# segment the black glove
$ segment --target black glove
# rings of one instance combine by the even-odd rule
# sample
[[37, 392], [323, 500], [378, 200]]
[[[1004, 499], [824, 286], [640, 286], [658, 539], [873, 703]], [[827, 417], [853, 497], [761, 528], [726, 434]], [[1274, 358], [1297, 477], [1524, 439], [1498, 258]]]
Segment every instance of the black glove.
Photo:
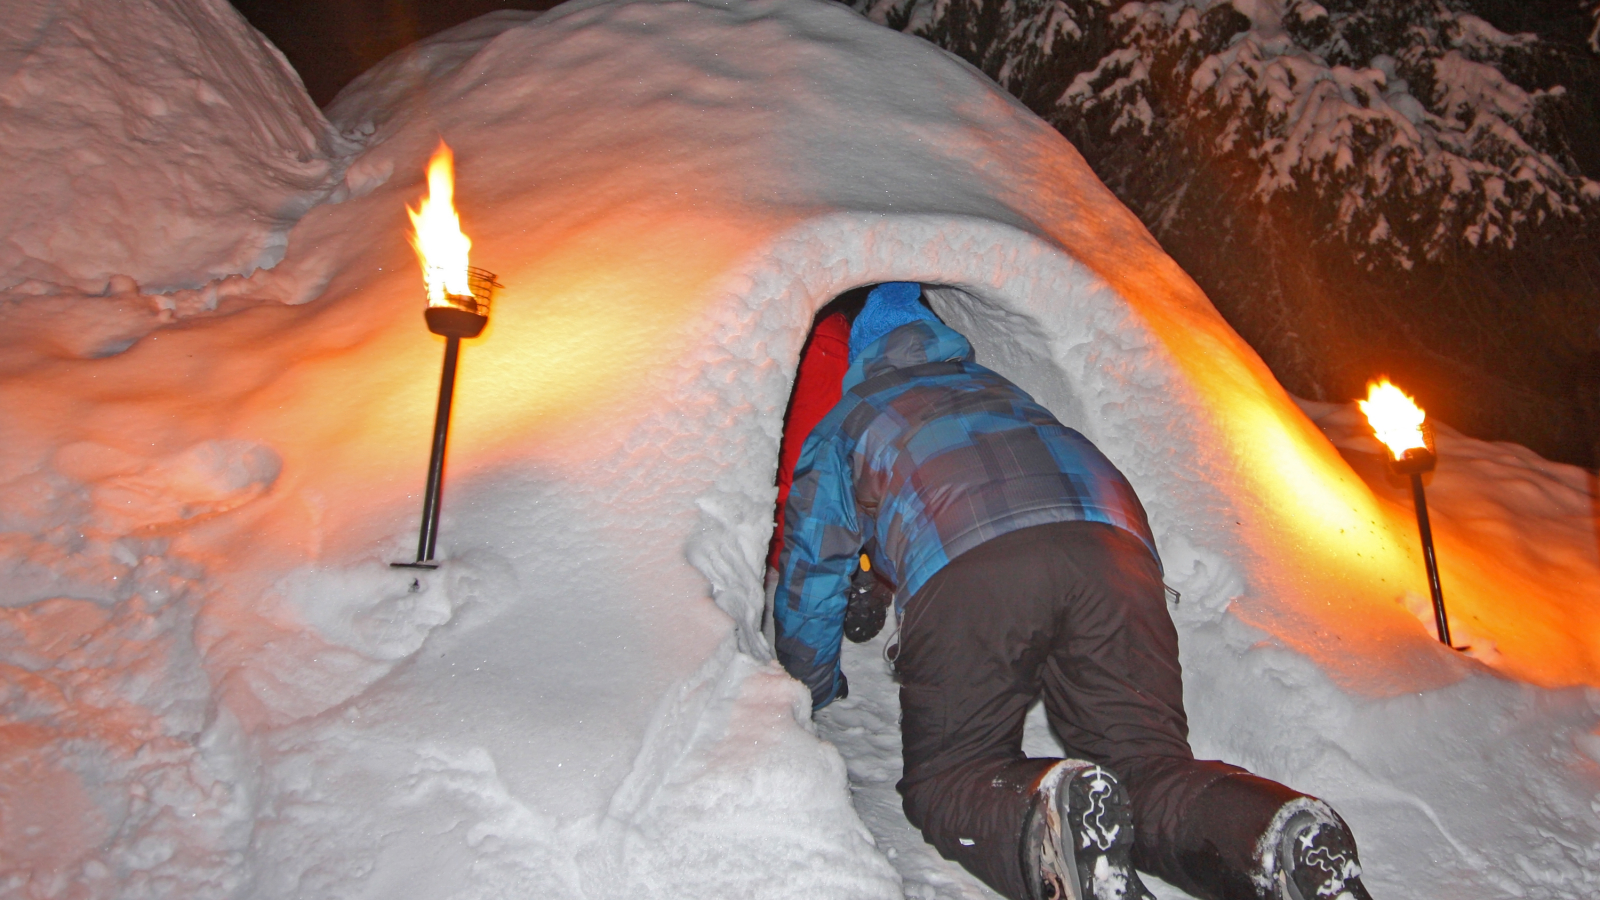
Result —
[[846, 699], [849, 694], [848, 682], [846, 677], [841, 670], [837, 675], [837, 693], [833, 699], [836, 701]]
[[847, 602], [843, 626], [844, 636], [854, 643], [863, 643], [875, 637], [884, 626], [888, 608], [892, 601], [892, 594], [888, 587], [870, 572], [865, 570], [858, 570], [846, 592]]

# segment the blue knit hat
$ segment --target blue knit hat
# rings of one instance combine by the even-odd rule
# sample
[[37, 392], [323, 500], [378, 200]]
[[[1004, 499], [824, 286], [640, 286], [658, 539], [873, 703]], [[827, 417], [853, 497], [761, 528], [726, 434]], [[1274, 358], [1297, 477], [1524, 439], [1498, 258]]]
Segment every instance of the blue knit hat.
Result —
[[863, 308], [854, 320], [849, 339], [849, 358], [852, 364], [867, 346], [900, 326], [919, 320], [938, 322], [937, 317], [919, 302], [922, 285], [908, 282], [890, 282], [881, 284], [870, 292]]

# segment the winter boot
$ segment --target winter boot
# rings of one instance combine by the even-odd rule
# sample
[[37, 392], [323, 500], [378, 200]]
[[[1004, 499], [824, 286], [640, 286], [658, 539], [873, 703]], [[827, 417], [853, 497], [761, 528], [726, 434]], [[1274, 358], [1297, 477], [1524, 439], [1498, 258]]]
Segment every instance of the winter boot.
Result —
[[1134, 842], [1132, 815], [1126, 791], [1110, 772], [1084, 760], [1064, 760], [1045, 771], [1034, 790], [1032, 805], [1024, 821], [1021, 847], [1023, 876], [1029, 892], [1028, 900], [1153, 900], [1133, 868], [1130, 858]]
[[1280, 809], [1262, 842], [1264, 875], [1273, 883], [1267, 894], [1273, 900], [1372, 900], [1361, 881], [1361, 869], [1353, 836], [1346, 824], [1327, 804], [1312, 797], [1294, 801]]

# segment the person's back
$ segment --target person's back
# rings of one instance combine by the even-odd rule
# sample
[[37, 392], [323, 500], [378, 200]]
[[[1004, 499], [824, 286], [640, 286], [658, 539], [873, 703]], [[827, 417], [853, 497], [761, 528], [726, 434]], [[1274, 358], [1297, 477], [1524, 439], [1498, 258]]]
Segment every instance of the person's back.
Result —
[[[842, 400], [813, 431], [796, 467], [784, 529], [806, 529], [805, 539], [794, 542], [802, 551], [783, 559], [775, 613], [782, 620], [792, 613], [828, 622], [857, 562], [848, 546], [865, 547], [880, 578], [893, 585], [896, 611], [950, 560], [1007, 532], [1054, 522], [1087, 521], [1112, 525], [1134, 535], [1154, 556], [1155, 549], [1143, 509], [1125, 478], [1087, 439], [1064, 425], [1017, 386], [976, 362], [968, 340], [930, 317], [898, 328], [858, 352], [844, 379]], [[817, 709], [831, 700], [838, 634], [832, 630], [801, 627], [784, 632], [799, 641], [778, 648], [788, 659], [811, 658], [806, 673], [790, 669], [812, 688]], [[815, 556], [803, 552], [811, 547], [834, 549]]]

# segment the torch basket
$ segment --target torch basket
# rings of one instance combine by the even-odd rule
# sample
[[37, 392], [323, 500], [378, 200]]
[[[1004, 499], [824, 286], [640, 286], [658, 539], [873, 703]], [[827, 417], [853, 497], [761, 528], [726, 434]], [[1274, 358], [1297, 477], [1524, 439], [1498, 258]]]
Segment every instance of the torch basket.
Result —
[[444, 305], [430, 305], [424, 312], [429, 331], [446, 337], [469, 338], [478, 336], [487, 323], [491, 304], [496, 290], [501, 287], [493, 273], [477, 267], [468, 267], [468, 278], [469, 294], [446, 293]]
[[1395, 474], [1404, 477], [1433, 471], [1437, 463], [1434, 431], [1431, 422], [1424, 421], [1420, 428], [1425, 446], [1421, 448], [1409, 448], [1398, 459], [1391, 454], [1386, 454], [1390, 470]]

